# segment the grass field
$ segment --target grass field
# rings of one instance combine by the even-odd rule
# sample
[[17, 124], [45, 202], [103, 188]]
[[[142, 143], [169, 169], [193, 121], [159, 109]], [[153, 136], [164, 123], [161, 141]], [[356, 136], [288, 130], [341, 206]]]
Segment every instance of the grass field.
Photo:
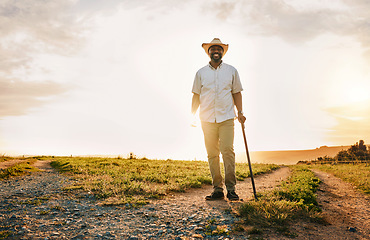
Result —
[[333, 165], [329, 164], [319, 165], [311, 165], [311, 167], [330, 173], [331, 173], [345, 181], [350, 183], [357, 187], [360, 190], [367, 194], [370, 194], [370, 164], [361, 163], [359, 164], [339, 164]]
[[[135, 206], [147, 203], [149, 199], [160, 198], [171, 191], [178, 192], [184, 191], [189, 188], [198, 188], [205, 184], [211, 184], [211, 179], [207, 162], [201, 161], [156, 160], [140, 159], [130, 159], [63, 157], [52, 158], [52, 166], [64, 173], [74, 177], [78, 180], [76, 184], [67, 188], [67, 190], [80, 189], [92, 193], [97, 197], [102, 200], [104, 204], [110, 205], [123, 204]], [[274, 169], [279, 168], [279, 166], [270, 164], [255, 164], [253, 170], [255, 175], [272, 171]], [[249, 176], [248, 164], [237, 163], [236, 168], [237, 176], [238, 180], [242, 180]], [[50, 158], [44, 156], [43, 160], [50, 159]]]
[[[292, 237], [295, 235], [289, 231], [289, 223], [290, 223], [297, 219], [302, 219], [308, 221], [322, 222], [323, 220], [320, 213], [320, 209], [317, 202], [315, 193], [319, 185], [320, 181], [306, 166], [289, 166], [292, 170], [292, 174], [287, 181], [283, 182], [279, 188], [271, 191], [262, 193], [259, 197], [259, 201], [249, 201], [241, 205], [239, 212], [240, 215], [243, 219], [243, 226], [248, 225], [253, 227], [249, 231], [250, 234], [257, 233], [262, 233], [264, 228], [272, 228], [285, 235]], [[244, 227], [239, 226], [240, 229]]]

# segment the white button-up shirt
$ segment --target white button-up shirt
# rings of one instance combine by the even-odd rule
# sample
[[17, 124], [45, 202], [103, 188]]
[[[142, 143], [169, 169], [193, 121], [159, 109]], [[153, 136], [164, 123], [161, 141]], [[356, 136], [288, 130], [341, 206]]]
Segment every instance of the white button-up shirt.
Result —
[[193, 85], [192, 92], [200, 95], [200, 117], [201, 121], [219, 123], [236, 117], [234, 109], [234, 103], [232, 94], [240, 92], [243, 90], [237, 70], [233, 66], [223, 63], [222, 63], [215, 69], [209, 64], [199, 70], [196, 74]]

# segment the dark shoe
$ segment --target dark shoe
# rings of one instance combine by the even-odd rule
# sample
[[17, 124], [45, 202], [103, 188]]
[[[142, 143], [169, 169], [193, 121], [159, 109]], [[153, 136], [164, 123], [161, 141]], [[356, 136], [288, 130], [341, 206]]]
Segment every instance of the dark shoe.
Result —
[[224, 199], [224, 193], [222, 192], [213, 192], [210, 196], [206, 196], [206, 198], [204, 199], [209, 200], [219, 200]]
[[236, 191], [228, 191], [227, 196], [227, 198], [231, 201], [235, 201], [239, 200], [239, 196], [234, 192]]

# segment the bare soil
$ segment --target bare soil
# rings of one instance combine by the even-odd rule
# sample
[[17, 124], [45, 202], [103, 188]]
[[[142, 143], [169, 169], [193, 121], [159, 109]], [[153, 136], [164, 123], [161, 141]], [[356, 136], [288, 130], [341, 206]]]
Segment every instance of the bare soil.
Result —
[[[208, 185], [198, 189], [191, 189], [183, 193], [177, 193], [164, 200], [158, 202], [158, 204], [162, 204], [164, 202], [180, 202], [185, 206], [194, 204], [201, 207], [210, 206], [218, 211], [228, 209], [235, 211], [238, 206], [244, 201], [254, 199], [253, 189], [252, 188], [251, 180], [252, 179], [248, 178], [241, 182], [239, 180], [236, 187], [236, 193], [240, 196], [241, 201], [228, 201], [225, 196], [225, 200], [209, 201], [205, 201], [205, 196], [210, 195], [213, 190], [212, 186]], [[274, 188], [279, 185], [281, 181], [288, 178], [290, 174], [290, 169], [287, 167], [283, 167], [279, 169], [268, 174], [264, 174], [259, 176], [255, 176], [255, 182], [256, 192], [262, 192], [270, 190]]]
[[370, 196], [364, 194], [357, 190], [350, 184], [345, 182], [331, 174], [323, 172], [318, 170], [314, 170], [315, 174], [323, 181], [318, 192], [318, 199], [323, 211], [325, 218], [329, 224], [318, 231], [314, 231], [318, 239], [333, 239], [332, 236], [336, 236], [336, 239], [370, 239]]
[[36, 161], [33, 166], [43, 171], [51, 172], [56, 170], [50, 165], [51, 161], [51, 160], [47, 161]]

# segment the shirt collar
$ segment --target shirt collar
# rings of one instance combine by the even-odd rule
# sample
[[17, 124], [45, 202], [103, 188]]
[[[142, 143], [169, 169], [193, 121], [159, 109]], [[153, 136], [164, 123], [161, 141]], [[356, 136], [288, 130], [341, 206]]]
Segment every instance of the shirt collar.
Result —
[[222, 64], [223, 66], [223, 62], [222, 59], [220, 65], [215, 69], [210, 63], [210, 61], [208, 65], [211, 69], [216, 70], [217, 70], [217, 68], [221, 68]]

